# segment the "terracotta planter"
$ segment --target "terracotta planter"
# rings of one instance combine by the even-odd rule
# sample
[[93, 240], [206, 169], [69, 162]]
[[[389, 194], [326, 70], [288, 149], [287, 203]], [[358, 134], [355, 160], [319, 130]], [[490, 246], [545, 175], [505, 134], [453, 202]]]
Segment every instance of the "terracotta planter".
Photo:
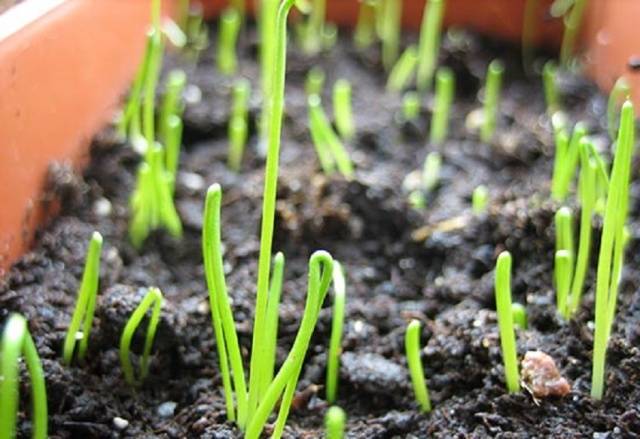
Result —
[[[47, 169], [51, 161], [70, 161], [78, 165], [86, 156], [86, 148], [91, 138], [110, 118], [140, 59], [149, 17], [149, 0], [91, 2], [84, 0], [27, 0], [0, 16], [0, 134], [2, 153], [0, 161], [0, 199], [4, 200], [0, 220], [0, 274], [29, 246], [35, 228], [45, 216], [40, 201]], [[619, 75], [626, 74], [633, 83], [635, 102], [640, 105], [640, 73], [632, 74], [628, 67], [629, 59], [640, 54], [635, 19], [640, 16], [640, 2], [636, 0], [590, 0], [581, 42], [587, 51], [588, 71], [604, 89], [610, 87]], [[463, 26], [511, 40], [519, 40], [525, 0], [448, 0], [445, 24]], [[550, 20], [544, 15], [552, 0], [540, 0], [538, 43], [557, 46], [563, 29], [559, 20]], [[335, 0], [329, 2], [328, 18], [344, 26], [354, 24], [358, 9], [358, 0]], [[411, 28], [419, 27], [424, 0], [404, 0], [404, 24]], [[210, 17], [219, 12], [227, 2], [220, 0], [200, 0]]]

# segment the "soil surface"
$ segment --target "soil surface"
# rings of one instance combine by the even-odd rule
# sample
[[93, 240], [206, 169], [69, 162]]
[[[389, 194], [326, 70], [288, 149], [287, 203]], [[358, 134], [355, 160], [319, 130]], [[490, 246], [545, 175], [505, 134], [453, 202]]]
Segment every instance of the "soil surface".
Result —
[[[316, 249], [327, 249], [346, 269], [348, 298], [337, 404], [348, 413], [348, 438], [429, 437], [638, 437], [640, 430], [640, 326], [640, 186], [635, 182], [631, 189], [629, 246], [619, 299], [618, 315], [609, 347], [605, 399], [599, 403], [590, 398], [594, 271], [596, 257], [592, 257], [582, 308], [574, 320], [566, 323], [556, 316], [552, 271], [555, 205], [549, 197], [553, 145], [539, 77], [523, 75], [517, 49], [461, 32], [450, 32], [444, 37], [440, 63], [454, 68], [457, 86], [448, 142], [438, 147], [427, 143], [432, 99], [426, 100], [416, 123], [401, 122], [401, 95], [384, 92], [385, 78], [376, 48], [359, 53], [345, 34], [330, 52], [309, 58], [290, 43], [274, 250], [286, 254], [277, 356], [282, 362], [298, 328], [305, 296], [308, 257]], [[0, 288], [0, 325], [12, 311], [26, 315], [46, 372], [51, 437], [172, 437], [234, 438], [242, 436], [226, 418], [201, 256], [202, 207], [207, 186], [217, 181], [223, 188], [222, 228], [228, 284], [243, 352], [248, 364], [255, 290], [264, 163], [256, 153], [259, 81], [256, 36], [250, 29], [240, 37], [240, 74], [252, 80], [251, 137], [240, 174], [226, 169], [226, 128], [232, 81], [216, 72], [210, 48], [197, 65], [177, 55], [167, 56], [167, 69], [179, 66], [189, 73], [184, 142], [175, 198], [186, 232], [178, 242], [161, 231], [153, 234], [139, 252], [127, 241], [128, 203], [140, 157], [108, 128], [93, 141], [90, 166], [79, 176], [66, 164], [53, 164], [49, 191], [62, 197], [61, 214], [39, 233], [36, 247], [13, 267]], [[526, 392], [506, 394], [496, 320], [493, 284], [495, 258], [505, 248], [513, 253], [513, 299], [527, 306], [530, 327], [517, 331], [519, 355], [538, 349], [550, 354], [573, 389], [567, 397], [536, 400]], [[321, 174], [308, 131], [304, 79], [311, 65], [320, 65], [327, 74], [323, 105], [331, 116], [331, 86], [339, 77], [351, 80], [357, 137], [346, 145], [357, 168], [354, 180]], [[147, 381], [137, 390], [125, 384], [118, 358], [119, 337], [126, 321], [148, 286], [160, 286], [166, 298]], [[331, 320], [330, 299], [326, 299], [298, 387], [299, 399], [284, 434], [291, 438], [321, 437], [326, 407], [323, 386]], [[89, 237], [95, 229], [104, 235], [99, 296], [86, 364], [64, 367], [61, 357], [63, 338], [73, 310]], [[477, 108], [486, 65], [497, 56], [507, 64], [497, 135], [491, 145], [483, 145], [465, 120]], [[585, 120], [599, 145], [610, 155], [604, 120], [606, 101], [588, 81], [567, 74], [560, 82], [562, 101], [571, 121]], [[413, 398], [405, 360], [404, 330], [411, 317], [422, 320], [423, 363], [435, 410], [421, 415]], [[401, 186], [407, 174], [419, 168], [430, 151], [439, 151], [444, 159], [440, 183], [422, 211], [411, 207]], [[489, 187], [490, 203], [486, 214], [472, 215], [470, 196], [479, 183]], [[30, 437], [28, 384], [22, 387], [21, 437]], [[594, 219], [594, 256], [598, 246], [601, 220]], [[134, 352], [142, 350], [140, 340], [135, 340]]]

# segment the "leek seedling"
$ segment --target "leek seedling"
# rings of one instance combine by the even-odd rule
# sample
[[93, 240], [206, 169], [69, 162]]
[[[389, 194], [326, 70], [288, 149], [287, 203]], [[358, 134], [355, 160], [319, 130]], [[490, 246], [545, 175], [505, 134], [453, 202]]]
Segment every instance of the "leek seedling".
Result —
[[360, 50], [363, 50], [371, 46], [375, 38], [375, 12], [376, 14], [375, 6], [378, 0], [364, 0], [360, 2], [358, 17], [353, 36], [355, 47]]
[[337, 42], [338, 38], [338, 28], [335, 24], [331, 23], [325, 23], [324, 29], [321, 38], [321, 45], [324, 50], [329, 50], [335, 46]]
[[630, 171], [635, 137], [634, 126], [634, 110], [632, 102], [628, 101], [623, 104], [619, 131], [605, 210], [596, 278], [595, 323], [591, 396], [596, 399], [601, 399], [603, 395], [604, 385], [606, 350], [614, 321], [620, 277], [623, 264], [625, 245], [626, 241], [625, 224], [628, 213]]
[[523, 18], [521, 46], [523, 69], [526, 72], [530, 72], [533, 61], [533, 54], [535, 38], [537, 33], [537, 26], [536, 16], [539, 6], [539, 0], [526, 0]]
[[417, 87], [421, 92], [425, 92], [430, 88], [434, 73], [436, 68], [440, 46], [442, 21], [446, 4], [446, 0], [429, 0], [424, 9], [420, 33], [418, 62], [417, 73]]
[[628, 98], [631, 91], [630, 85], [626, 78], [620, 77], [615, 83], [610, 93], [607, 108], [607, 125], [609, 134], [612, 141], [615, 140], [616, 134], [618, 130], [619, 116], [621, 103]]
[[229, 2], [231, 7], [232, 8], [237, 11], [240, 17], [241, 24], [242, 22], [243, 24], [245, 20], [246, 10], [245, 0], [232, 0]]
[[586, 124], [582, 122], [578, 122], [575, 126], [570, 141], [566, 137], [563, 129], [556, 137], [556, 149], [551, 187], [552, 196], [555, 200], [560, 201], [564, 200], [568, 193], [575, 174], [580, 152], [580, 145], [582, 138], [586, 136], [587, 132]]
[[159, 28], [155, 28], [151, 31], [150, 38], [150, 48], [151, 52], [149, 56], [147, 75], [144, 86], [143, 115], [143, 130], [144, 138], [146, 143], [143, 149], [146, 150], [152, 148], [155, 142], [155, 98], [156, 90], [162, 64], [163, 50], [164, 47], [161, 33]]
[[391, 70], [387, 81], [386, 88], [388, 91], [395, 92], [400, 92], [408, 87], [414, 75], [418, 61], [418, 52], [415, 45], [411, 45], [404, 51]]
[[431, 144], [440, 144], [446, 140], [448, 132], [450, 109], [454, 96], [454, 75], [450, 68], [443, 67], [438, 70], [436, 77], [436, 91], [434, 109], [432, 115], [430, 137]]
[[264, 367], [266, 368], [267, 382], [271, 382], [273, 378], [275, 360], [276, 344], [278, 332], [279, 311], [280, 299], [282, 288], [285, 259], [283, 252], [279, 252], [274, 256], [273, 267], [273, 273], [270, 286], [266, 317], [267, 321], [266, 328], [265, 343], [267, 343], [267, 349], [265, 349], [265, 357], [266, 359]]
[[427, 155], [423, 166], [422, 181], [422, 185], [425, 192], [430, 193], [434, 191], [439, 184], [442, 164], [442, 156], [437, 152], [432, 152]]
[[277, 37], [275, 27], [280, 0], [261, 0], [259, 10], [260, 52], [261, 74], [262, 104], [260, 127], [260, 135], [258, 145], [258, 151], [263, 157], [266, 153], [269, 134], [268, 119], [269, 121], [269, 109], [271, 97], [273, 56], [275, 56]]
[[333, 89], [333, 106], [336, 128], [341, 137], [346, 140], [352, 139], [355, 133], [355, 128], [353, 120], [352, 101], [352, 90], [351, 85], [346, 79], [340, 79], [335, 82]]
[[308, 99], [309, 123], [312, 139], [323, 171], [327, 174], [331, 174], [336, 169], [348, 179], [352, 178], [354, 173], [352, 162], [344, 146], [337, 135], [334, 131], [321, 105], [321, 101], [318, 95], [311, 95]]
[[167, 177], [168, 185], [170, 188], [170, 195], [173, 196], [175, 189], [175, 182], [177, 174], [179, 161], [181, 143], [182, 139], [183, 126], [182, 119], [175, 115], [168, 116], [167, 125], [167, 136], [165, 146], [165, 166]]
[[[141, 384], [148, 374], [149, 364], [149, 357], [153, 344], [163, 302], [163, 296], [161, 292], [158, 288], [150, 288], [137, 308], [135, 309], [124, 328], [120, 341], [119, 355], [121, 364], [127, 383], [132, 386]], [[134, 334], [143, 319], [151, 307], [153, 307], [146, 333], [142, 356], [140, 363], [140, 370], [138, 379], [135, 376], [133, 367], [130, 357], [130, 346]]]
[[563, 66], [568, 66], [569, 62], [574, 55], [575, 45], [580, 27], [582, 23], [584, 12], [587, 2], [587, 0], [575, 0], [571, 9], [565, 17], [564, 22], [565, 27], [561, 46], [560, 59]]
[[189, 16], [187, 28], [187, 53], [196, 65], [198, 62], [201, 54], [209, 45], [209, 29], [204, 20], [202, 7], [196, 3], [189, 11]]
[[318, 53], [323, 48], [323, 37], [325, 33], [326, 0], [312, 0], [308, 17], [306, 22], [302, 23], [298, 29], [302, 49], [306, 54], [311, 55]]
[[18, 314], [11, 314], [8, 319], [3, 332], [0, 347], [2, 358], [0, 362], [0, 411], [0, 438], [11, 438], [16, 437], [16, 425], [18, 412], [19, 382], [20, 375], [19, 370], [20, 355], [24, 357], [31, 383], [32, 401], [32, 430], [34, 439], [46, 439], [48, 435], [48, 415], [46, 389], [44, 374], [39, 356], [36, 347], [29, 331], [26, 319]]
[[513, 320], [514, 324], [518, 326], [521, 329], [526, 330], [528, 325], [527, 315], [525, 306], [519, 303], [513, 303], [511, 308], [512, 312]]
[[236, 50], [237, 40], [241, 24], [241, 17], [238, 11], [233, 8], [228, 8], [222, 13], [221, 18], [218, 40], [217, 66], [219, 71], [225, 75], [233, 75], [237, 69], [237, 63]]
[[326, 439], [343, 439], [344, 435], [345, 426], [346, 420], [346, 415], [344, 411], [340, 407], [336, 406], [331, 406], [327, 411], [325, 417], [325, 421]]
[[420, 406], [421, 411], [427, 413], [431, 411], [431, 404], [426, 381], [424, 375], [423, 367], [420, 355], [420, 333], [421, 326], [419, 321], [414, 319], [408, 324], [405, 335], [405, 350], [413, 388], [416, 400]]
[[504, 66], [500, 60], [493, 60], [488, 67], [484, 96], [483, 119], [480, 136], [482, 142], [487, 143], [491, 140], [496, 128], [499, 105], [502, 83], [502, 79], [504, 71]]
[[496, 265], [495, 276], [495, 287], [496, 303], [500, 337], [505, 373], [505, 380], [509, 393], [516, 393], [520, 391], [516, 343], [514, 328], [511, 295], [511, 268], [512, 260], [509, 251], [503, 251], [498, 257]]
[[556, 301], [558, 312], [565, 317], [566, 305], [571, 283], [573, 272], [574, 250], [572, 219], [571, 210], [567, 207], [562, 207], [557, 211], [555, 216], [556, 238], [556, 245], [554, 263], [554, 275], [556, 282]]
[[339, 365], [341, 350], [341, 345], [344, 321], [346, 294], [345, 279], [344, 273], [341, 265], [338, 261], [334, 261], [333, 277], [334, 295], [332, 322], [329, 350], [327, 356], [326, 387], [326, 398], [329, 403], [334, 403], [337, 395]]
[[547, 110], [547, 115], [553, 115], [559, 110], [560, 110], [558, 94], [556, 83], [557, 71], [554, 61], [547, 61], [544, 66], [542, 77], [543, 79], [544, 93]]
[[321, 95], [323, 90], [326, 76], [324, 72], [320, 67], [314, 66], [308, 71], [305, 82], [305, 91], [307, 96], [316, 95]]
[[382, 59], [383, 65], [387, 71], [392, 67], [398, 57], [400, 38], [400, 30], [402, 11], [402, 0], [381, 0], [381, 6], [377, 12], [381, 14], [382, 26], [381, 32], [382, 48]]
[[164, 97], [161, 108], [159, 127], [159, 136], [166, 144], [169, 130], [169, 120], [170, 116], [178, 116], [178, 118], [182, 118], [183, 109], [183, 105], [181, 101], [182, 93], [185, 87], [187, 80], [186, 73], [182, 70], [172, 70], [169, 74], [166, 83], [166, 88]]
[[402, 106], [402, 116], [405, 121], [411, 121], [417, 119], [420, 114], [421, 108], [421, 103], [419, 94], [413, 91], [409, 91], [403, 95]]
[[[100, 265], [100, 257], [103, 239], [99, 232], [94, 232], [91, 239], [88, 250], [83, 274], [80, 286], [78, 297], [71, 321], [65, 337], [63, 352], [64, 363], [68, 365], [71, 363], [77, 340], [81, 340], [78, 351], [78, 358], [80, 362], [84, 361], [89, 337], [93, 322], [96, 299], [98, 288]], [[79, 331], [82, 325], [82, 332]]]
[[478, 185], [474, 190], [472, 196], [472, 209], [474, 214], [478, 215], [482, 214], [486, 211], [489, 199], [489, 193], [487, 188], [483, 185]]
[[232, 102], [228, 130], [229, 143], [228, 164], [229, 168], [237, 172], [240, 170], [242, 158], [247, 140], [248, 136], [248, 104], [250, 93], [250, 84], [248, 80], [244, 79], [240, 79], [234, 84], [232, 94]]

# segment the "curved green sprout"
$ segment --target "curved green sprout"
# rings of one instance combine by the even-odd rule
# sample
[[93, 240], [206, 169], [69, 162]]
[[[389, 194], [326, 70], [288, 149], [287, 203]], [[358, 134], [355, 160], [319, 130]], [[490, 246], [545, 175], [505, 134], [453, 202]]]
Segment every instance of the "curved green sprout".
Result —
[[587, 0], [575, 0], [571, 9], [565, 17], [564, 22], [565, 28], [562, 41], [560, 55], [560, 59], [563, 66], [568, 66], [569, 62], [574, 54], [576, 41], [580, 27], [582, 23], [584, 12], [587, 2]]
[[516, 343], [514, 328], [511, 294], [511, 269], [512, 259], [509, 251], [503, 251], [498, 257], [496, 265], [495, 276], [495, 291], [497, 312], [502, 353], [505, 372], [505, 377], [508, 393], [516, 393], [520, 390]]
[[488, 65], [484, 96], [483, 119], [483, 123], [481, 129], [480, 136], [482, 143], [488, 143], [493, 136], [496, 129], [503, 75], [504, 71], [504, 66], [502, 62], [498, 60], [494, 60]]
[[527, 314], [525, 306], [519, 303], [514, 302], [512, 305], [512, 312], [514, 324], [521, 328], [521, 329], [526, 330], [528, 326], [528, 321]]
[[622, 103], [628, 98], [631, 91], [631, 87], [627, 79], [621, 76], [615, 83], [610, 93], [607, 108], [607, 125], [609, 134], [612, 141], [615, 140], [619, 126], [619, 115], [621, 103]]
[[487, 188], [483, 185], [478, 185], [474, 190], [472, 196], [472, 209], [474, 214], [479, 215], [486, 211], [489, 200], [489, 193]]
[[[127, 383], [133, 386], [141, 384], [148, 374], [149, 364], [149, 357], [155, 336], [158, 323], [163, 302], [163, 296], [161, 292], [158, 288], [150, 288], [137, 308], [135, 309], [124, 328], [120, 341], [119, 355], [121, 364]], [[147, 312], [152, 307], [153, 307], [146, 333], [142, 357], [140, 363], [140, 367], [139, 378], [136, 379], [130, 357], [130, 346], [134, 334]]]
[[580, 154], [580, 144], [582, 140], [587, 134], [587, 128], [585, 122], [577, 122], [574, 128], [570, 141], [567, 139], [563, 128], [558, 128], [558, 132], [556, 138], [556, 149], [551, 187], [552, 197], [558, 201], [563, 201], [567, 196], [574, 177]]
[[454, 96], [455, 81], [453, 71], [445, 67], [441, 67], [436, 74], [436, 89], [434, 109], [432, 115], [431, 123], [430, 140], [432, 144], [440, 144], [446, 140], [448, 132], [450, 109]]
[[[63, 352], [64, 363], [68, 365], [71, 363], [76, 343], [80, 334], [80, 343], [78, 351], [78, 361], [84, 361], [93, 320], [99, 279], [100, 265], [100, 257], [103, 240], [99, 232], [94, 232], [91, 239], [88, 250], [84, 270], [80, 287], [78, 297], [71, 321], [65, 338]], [[78, 332], [82, 324], [82, 333]]]
[[343, 409], [337, 406], [331, 406], [327, 411], [325, 415], [325, 429], [326, 433], [325, 435], [326, 439], [343, 439], [344, 435], [345, 426], [346, 420], [346, 415]]
[[183, 110], [183, 105], [181, 101], [182, 94], [187, 82], [186, 73], [182, 70], [177, 69], [171, 71], [166, 79], [165, 92], [160, 112], [159, 125], [159, 137], [167, 145], [170, 129], [169, 125], [171, 116], [177, 116], [180, 120]]
[[335, 402], [337, 394], [340, 354], [344, 322], [346, 294], [345, 278], [343, 269], [341, 265], [338, 261], [334, 261], [333, 275], [334, 297], [332, 323], [329, 350], [327, 356], [326, 387], [326, 398], [329, 403]]
[[389, 74], [386, 86], [386, 90], [393, 92], [400, 92], [407, 88], [411, 82], [415, 72], [418, 61], [418, 53], [416, 45], [411, 45], [405, 49], [405, 50], [395, 63]]
[[18, 412], [19, 382], [19, 360], [21, 355], [24, 357], [31, 382], [32, 400], [32, 426], [34, 439], [47, 439], [48, 415], [46, 389], [44, 374], [37, 350], [29, 331], [26, 319], [18, 314], [11, 314], [8, 319], [3, 332], [0, 344], [0, 352], [2, 356], [0, 363], [0, 411], [0, 438], [7, 439], [16, 437], [16, 424]]
[[542, 75], [543, 81], [544, 93], [547, 110], [547, 115], [552, 115], [560, 110], [559, 100], [556, 82], [557, 71], [555, 63], [552, 61], [547, 61], [544, 66]]
[[623, 262], [625, 245], [628, 237], [625, 225], [628, 213], [629, 195], [629, 183], [635, 136], [634, 108], [632, 102], [628, 101], [623, 104], [617, 144], [606, 203], [596, 277], [595, 310], [595, 323], [591, 394], [594, 399], [601, 399], [604, 392], [604, 381], [606, 354], [608, 343], [615, 317], [618, 290]]
[[420, 330], [421, 326], [419, 321], [414, 319], [408, 324], [405, 336], [405, 350], [414, 392], [416, 399], [420, 406], [422, 411], [426, 413], [431, 412], [431, 404], [428, 390], [424, 374], [422, 362], [420, 356]]
[[421, 105], [420, 96], [417, 92], [413, 91], [408, 91], [403, 95], [402, 106], [402, 116], [405, 121], [411, 121], [417, 119], [420, 114], [421, 109]]
[[218, 40], [217, 63], [217, 67], [220, 72], [225, 75], [231, 75], [235, 73], [237, 69], [237, 63], [236, 48], [238, 35], [242, 24], [242, 17], [238, 10], [234, 8], [227, 8], [222, 14], [220, 18], [220, 24]]
[[355, 129], [353, 118], [352, 103], [352, 90], [351, 85], [346, 79], [340, 79], [335, 82], [333, 89], [333, 107], [336, 126], [337, 130], [342, 138], [348, 140], [354, 137]]
[[446, 4], [446, 0], [430, 0], [424, 9], [421, 27], [418, 53], [417, 80], [417, 87], [421, 92], [425, 92], [430, 88], [437, 62], [440, 45], [442, 22]]

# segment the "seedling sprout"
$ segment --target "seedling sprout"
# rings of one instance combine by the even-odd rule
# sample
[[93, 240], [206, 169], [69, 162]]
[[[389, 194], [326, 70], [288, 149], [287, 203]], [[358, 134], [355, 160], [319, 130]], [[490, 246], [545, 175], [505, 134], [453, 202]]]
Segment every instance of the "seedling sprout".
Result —
[[482, 142], [487, 143], [491, 140], [496, 128], [499, 106], [502, 83], [502, 78], [504, 71], [504, 66], [500, 60], [493, 60], [488, 67], [484, 96], [483, 119], [480, 136]]
[[453, 101], [455, 88], [454, 82], [455, 80], [452, 70], [443, 66], [438, 71], [436, 77], [436, 90], [434, 108], [432, 116], [430, 138], [431, 143], [436, 144], [441, 144], [446, 140], [448, 133], [450, 112], [450, 108]]
[[506, 386], [509, 393], [516, 393], [520, 390], [516, 342], [514, 328], [511, 294], [511, 266], [512, 260], [509, 252], [503, 251], [498, 257], [496, 265], [495, 276], [495, 291], [497, 312], [501, 346], [504, 365]]
[[346, 294], [345, 279], [343, 270], [341, 265], [338, 261], [334, 261], [333, 278], [334, 291], [332, 325], [329, 349], [327, 356], [326, 389], [326, 398], [329, 403], [334, 403], [337, 396], [339, 365], [341, 350], [341, 345], [344, 322]]
[[341, 439], [344, 437], [344, 433], [346, 420], [346, 415], [344, 411], [340, 407], [336, 406], [331, 406], [327, 411], [325, 417], [325, 421], [326, 439]]
[[238, 36], [242, 22], [241, 14], [234, 8], [228, 8], [222, 14], [220, 20], [220, 24], [218, 40], [217, 61], [218, 70], [225, 75], [233, 75], [237, 69], [237, 62], [236, 49]]
[[333, 89], [333, 107], [336, 127], [338, 132], [343, 139], [348, 140], [352, 139], [355, 133], [355, 128], [353, 119], [352, 102], [352, 91], [351, 84], [345, 79], [340, 79], [335, 82]]
[[440, 46], [442, 22], [446, 4], [446, 0], [429, 0], [424, 9], [421, 27], [418, 52], [417, 81], [417, 86], [419, 91], [424, 92], [430, 88], [434, 73], [436, 68]]
[[418, 54], [416, 46], [411, 45], [404, 51], [391, 70], [388, 78], [386, 87], [388, 91], [396, 92], [400, 92], [406, 89], [411, 82], [415, 74], [415, 70], [418, 62]]
[[408, 324], [405, 336], [405, 350], [413, 388], [416, 399], [422, 411], [426, 413], [431, 412], [431, 403], [423, 369], [422, 361], [420, 355], [420, 338], [421, 326], [419, 321], [414, 319]]

